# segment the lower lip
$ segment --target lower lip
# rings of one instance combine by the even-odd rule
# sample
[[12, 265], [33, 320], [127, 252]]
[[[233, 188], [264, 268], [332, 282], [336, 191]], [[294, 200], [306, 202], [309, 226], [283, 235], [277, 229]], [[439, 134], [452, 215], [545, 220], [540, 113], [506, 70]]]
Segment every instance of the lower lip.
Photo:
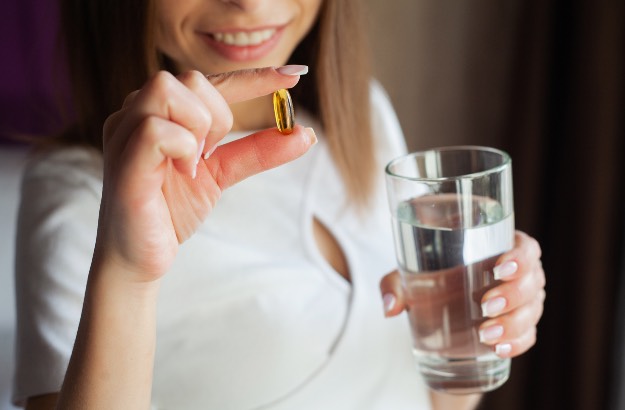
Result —
[[219, 54], [229, 60], [239, 62], [244, 62], [258, 60], [268, 55], [274, 48], [277, 44], [283, 32], [283, 29], [278, 29], [271, 38], [261, 43], [256, 45], [242, 46], [230, 45], [217, 41], [211, 36], [204, 33], [201, 34], [207, 45], [213, 49]]

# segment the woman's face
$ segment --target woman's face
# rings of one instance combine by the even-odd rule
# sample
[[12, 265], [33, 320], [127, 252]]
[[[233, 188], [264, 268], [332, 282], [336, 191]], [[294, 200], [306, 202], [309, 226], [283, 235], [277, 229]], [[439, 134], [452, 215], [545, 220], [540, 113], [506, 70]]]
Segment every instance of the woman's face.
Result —
[[284, 65], [296, 47], [309, 31], [317, 16], [322, 0], [157, 0], [158, 14], [158, 27], [157, 44], [159, 49], [175, 61], [180, 70], [194, 69], [207, 74], [217, 73], [246, 68]]

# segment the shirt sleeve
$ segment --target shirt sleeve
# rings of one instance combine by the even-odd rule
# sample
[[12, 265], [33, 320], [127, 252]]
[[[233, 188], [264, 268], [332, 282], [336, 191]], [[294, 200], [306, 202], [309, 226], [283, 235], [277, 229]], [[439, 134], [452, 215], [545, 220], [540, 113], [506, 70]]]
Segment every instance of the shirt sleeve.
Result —
[[13, 391], [13, 403], [22, 405], [27, 397], [59, 391], [69, 362], [82, 309], [83, 297], [94, 248], [102, 186], [102, 162], [100, 154], [84, 149], [73, 148], [59, 151], [31, 161], [23, 177], [17, 227], [15, 265], [16, 307], [17, 314], [16, 347], [16, 363]]

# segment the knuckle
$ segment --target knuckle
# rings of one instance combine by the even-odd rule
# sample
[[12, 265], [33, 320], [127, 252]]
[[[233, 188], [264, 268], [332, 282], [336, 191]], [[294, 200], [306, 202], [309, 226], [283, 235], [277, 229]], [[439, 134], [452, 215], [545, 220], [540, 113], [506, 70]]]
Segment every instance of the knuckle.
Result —
[[250, 68], [248, 69], [238, 70], [229, 72], [221, 73], [209, 76], [209, 80], [213, 85], [218, 86], [226, 86], [230, 83], [239, 81], [245, 78], [245, 79], [250, 81], [261, 80], [266, 72], [268, 68]]
[[224, 167], [224, 163], [218, 158], [211, 156], [207, 164], [209, 171], [218, 187], [222, 191], [229, 187], [229, 182], [226, 177], [227, 173]]
[[543, 289], [546, 285], [546, 277], [542, 268], [538, 270], [537, 275], [537, 283], [539, 288]]
[[209, 118], [209, 122], [207, 123], [209, 127], [208, 132], [219, 137], [220, 138], [227, 134], [232, 128], [234, 123], [233, 115], [229, 108], [226, 106], [224, 107], [214, 107], [211, 112], [207, 110], [205, 113]]
[[215, 135], [222, 136], [226, 134], [231, 130], [234, 123], [233, 115], [230, 109], [227, 106], [222, 109], [216, 109], [211, 118], [211, 127], [210, 132]]
[[203, 74], [196, 70], [192, 70], [184, 73], [178, 76], [179, 81], [185, 84], [188, 88], [195, 89], [200, 89], [204, 86], [206, 82], [206, 78]]
[[526, 306], [524, 306], [517, 309], [508, 315], [506, 319], [508, 331], [509, 334], [515, 336], [523, 335], [527, 330], [529, 326], [534, 326], [532, 318], [534, 316], [533, 309]]
[[233, 127], [234, 123], [234, 119], [232, 111], [228, 108], [223, 114], [221, 117], [223, 124], [226, 129], [224, 130], [227, 132]]
[[526, 281], [524, 280], [518, 280], [513, 282], [510, 282], [507, 288], [507, 297], [510, 302], [515, 304], [522, 303], [522, 301], [526, 299], [524, 296], [525, 295]]
[[517, 353], [514, 355], [519, 355], [528, 351], [531, 347], [535, 345], [537, 338], [536, 331], [536, 327], [531, 327], [533, 328], [529, 329], [520, 337], [513, 343], [514, 349]]
[[236, 74], [234, 73], [221, 73], [219, 74], [211, 75], [209, 79], [210, 83], [214, 85], [212, 86], [219, 87], [226, 86]]
[[152, 90], [158, 93], [168, 93], [175, 87], [178, 80], [170, 73], [167, 71], [162, 70], [157, 72], [148, 83], [146, 87], [148, 90], [152, 91]]
[[119, 121], [120, 113], [121, 115], [120, 111], [118, 111], [114, 113], [107, 117], [103, 125], [103, 133], [105, 137], [105, 138], [110, 135], [114, 132]]
[[542, 255], [542, 250], [540, 245], [538, 241], [534, 238], [530, 237], [529, 240], [530, 247], [533, 255], [535, 255], [535, 257], [539, 259]]
[[210, 111], [198, 107], [197, 112], [197, 124], [191, 128], [197, 128], [205, 136], [210, 130], [212, 126], [213, 122], [213, 116]]
[[135, 90], [127, 95], [124, 100], [122, 106], [123, 107], [125, 107], [133, 101], [138, 93], [139, 93], [139, 90]]
[[534, 311], [534, 316], [532, 322], [535, 327], [538, 323], [539, 323], [544, 311], [544, 307], [542, 303], [542, 302], [538, 303], [537, 302], [537, 306]]
[[142, 142], [146, 143], [151, 146], [154, 145], [158, 145], [159, 133], [161, 126], [159, 119], [153, 116], [148, 116], [139, 124], [135, 132], [135, 133]]

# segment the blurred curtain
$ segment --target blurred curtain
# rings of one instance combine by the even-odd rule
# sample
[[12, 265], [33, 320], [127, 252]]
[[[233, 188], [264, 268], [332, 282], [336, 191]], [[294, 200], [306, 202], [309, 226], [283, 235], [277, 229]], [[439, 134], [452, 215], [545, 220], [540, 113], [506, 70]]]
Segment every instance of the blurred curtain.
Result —
[[370, 2], [376, 73], [391, 95], [412, 149], [451, 144], [487, 144], [508, 150], [513, 157], [517, 227], [536, 237], [543, 244], [543, 261], [548, 280], [544, 315], [539, 326], [537, 344], [528, 354], [514, 360], [511, 378], [502, 388], [485, 396], [480, 409], [624, 409], [625, 327], [625, 291], [617, 292], [625, 280], [624, 254], [625, 144], [625, 2], [605, 0], [523, 0], [467, 2], [440, 2], [436, 0], [408, 0], [400, 2]]
[[625, 72], [623, 53], [625, 49], [625, 2], [612, 1], [537, 1], [524, 3], [516, 44], [517, 58], [511, 73], [512, 85], [508, 101], [509, 110], [502, 142], [515, 159], [517, 202], [519, 227], [534, 233], [543, 245], [545, 270], [548, 276], [548, 297], [539, 330], [539, 343], [528, 355], [515, 362], [516, 371], [509, 385], [486, 398], [482, 408], [553, 409], [617, 409], [619, 404], [609, 399], [625, 388], [625, 382], [615, 369], [625, 360], [625, 350], [616, 337], [625, 326], [622, 316], [616, 314], [623, 248], [625, 173], [624, 156]]
[[615, 317], [615, 343], [613, 351], [613, 366], [611, 376], [612, 377], [609, 401], [609, 409], [616, 410], [621, 410], [625, 409], [625, 223], [622, 230], [621, 266], [620, 271], [619, 286], [617, 296], [617, 313]]

